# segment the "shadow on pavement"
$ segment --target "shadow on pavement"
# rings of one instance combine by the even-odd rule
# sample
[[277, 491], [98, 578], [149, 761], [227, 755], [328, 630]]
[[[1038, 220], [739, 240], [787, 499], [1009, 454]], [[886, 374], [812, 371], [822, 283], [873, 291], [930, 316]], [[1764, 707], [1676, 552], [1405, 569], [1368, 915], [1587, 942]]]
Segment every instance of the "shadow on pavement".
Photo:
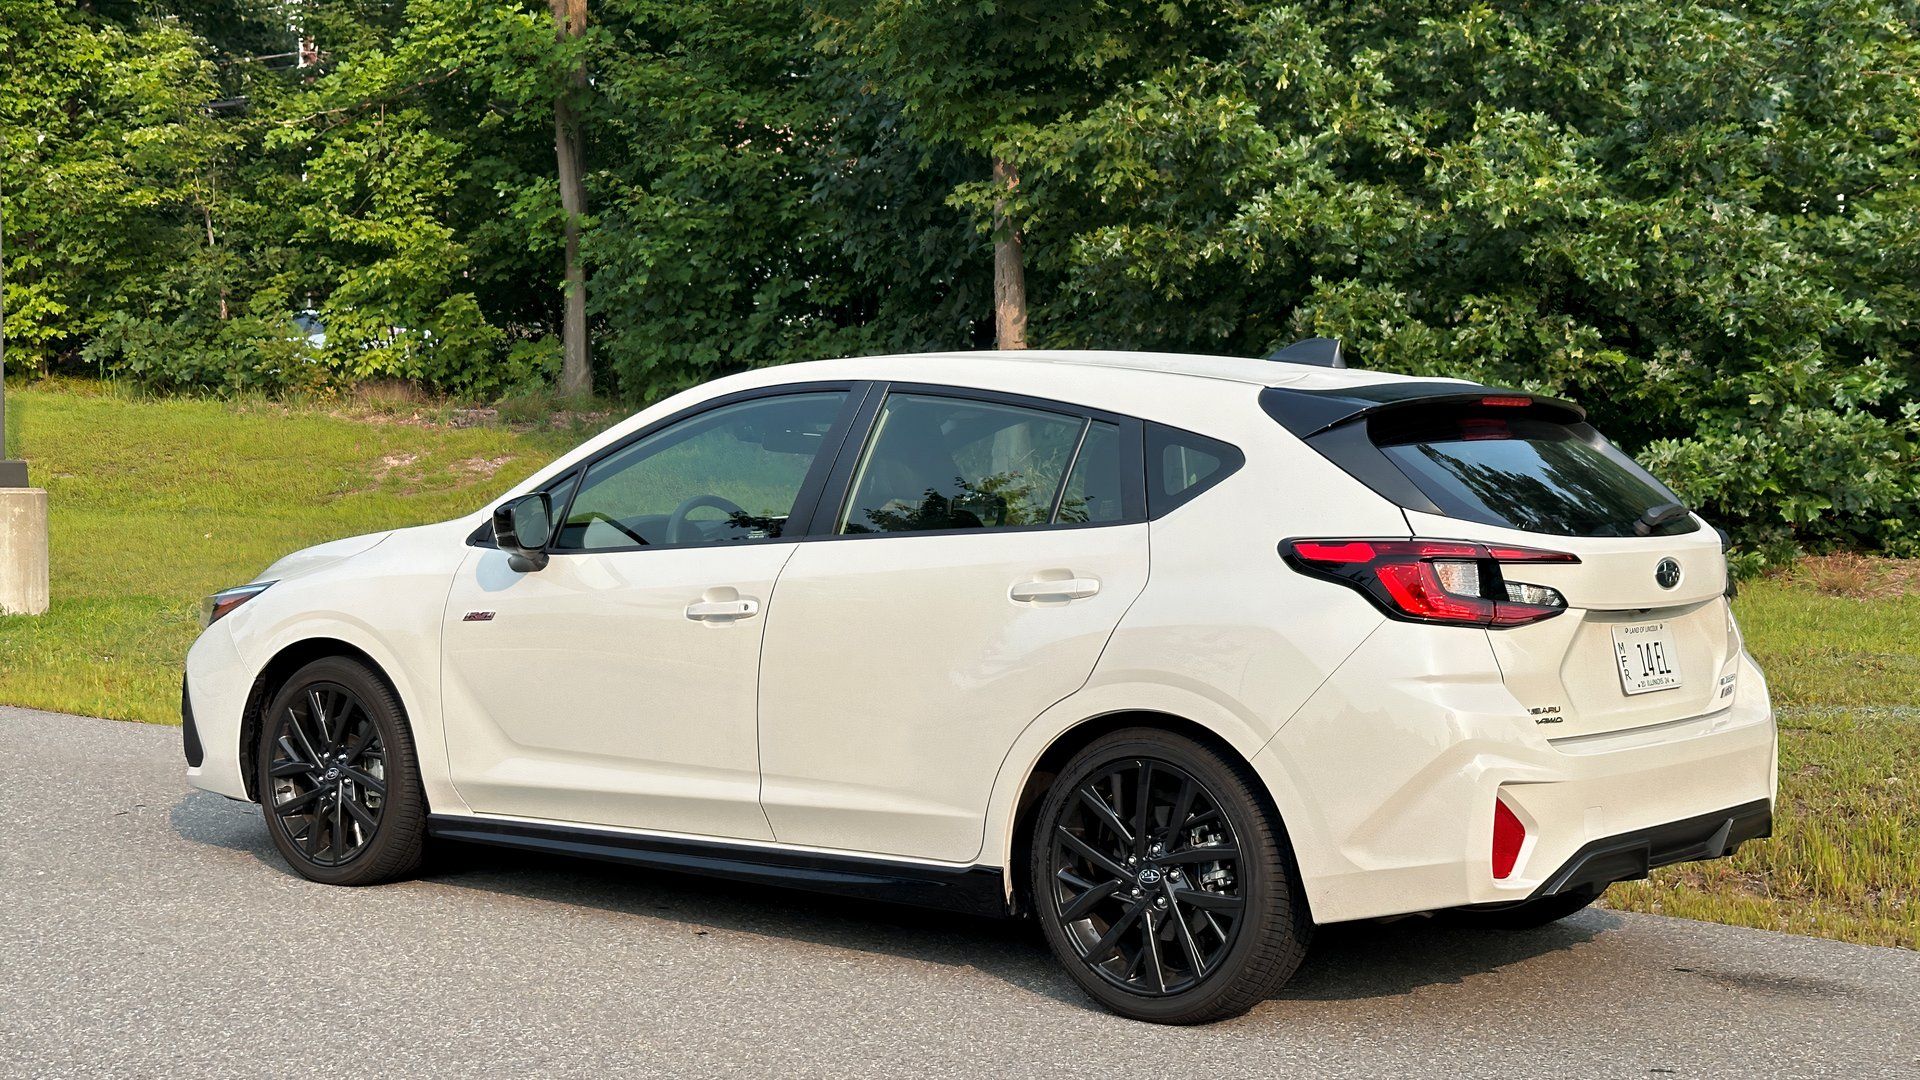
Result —
[[[989, 919], [527, 852], [442, 842], [418, 878], [423, 883], [658, 920], [685, 922], [692, 927], [777, 937], [982, 971], [1028, 991], [1079, 1006], [1094, 1007], [1056, 965], [1032, 921]], [[1323, 1002], [1390, 998], [1431, 986], [1452, 984], [1581, 944], [1621, 923], [1617, 916], [1599, 910], [1576, 922], [1565, 921], [1531, 932], [1484, 931], [1443, 926], [1424, 918], [1337, 924], [1320, 928], [1303, 966], [1275, 1000]], [[169, 815], [174, 832], [188, 841], [245, 853], [277, 874], [293, 875], [268, 838], [258, 808], [195, 791], [176, 804]]]

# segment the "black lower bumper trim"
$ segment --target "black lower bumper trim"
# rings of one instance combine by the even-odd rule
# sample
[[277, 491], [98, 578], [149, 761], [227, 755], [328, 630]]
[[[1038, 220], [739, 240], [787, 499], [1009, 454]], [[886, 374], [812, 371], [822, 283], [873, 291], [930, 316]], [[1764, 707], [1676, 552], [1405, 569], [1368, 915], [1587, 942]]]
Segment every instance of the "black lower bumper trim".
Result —
[[641, 835], [583, 827], [446, 815], [429, 815], [428, 832], [436, 838], [516, 848], [841, 895], [922, 906], [985, 916], [1009, 915], [1001, 869], [984, 866], [955, 867], [767, 848], [753, 845]]
[[1677, 863], [1713, 859], [1731, 855], [1741, 842], [1772, 835], [1772, 804], [1764, 798], [1720, 811], [1595, 840], [1582, 847], [1532, 894], [1538, 897], [1647, 877], [1651, 869]]
[[181, 712], [183, 747], [186, 762], [189, 767], [198, 767], [204, 762], [204, 751], [195, 724], [186, 677], [183, 674], [181, 692]]

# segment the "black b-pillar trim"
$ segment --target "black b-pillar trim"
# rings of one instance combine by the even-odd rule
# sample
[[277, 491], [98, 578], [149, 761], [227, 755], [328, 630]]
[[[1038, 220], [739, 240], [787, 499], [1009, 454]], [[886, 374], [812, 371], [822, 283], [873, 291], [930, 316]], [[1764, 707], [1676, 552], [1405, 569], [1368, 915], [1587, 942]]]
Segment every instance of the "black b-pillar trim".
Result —
[[1001, 868], [977, 865], [962, 868], [852, 856], [791, 851], [724, 842], [647, 836], [599, 829], [447, 815], [430, 815], [427, 830], [435, 838], [522, 849], [840, 895], [908, 904], [989, 917], [1009, 916]]

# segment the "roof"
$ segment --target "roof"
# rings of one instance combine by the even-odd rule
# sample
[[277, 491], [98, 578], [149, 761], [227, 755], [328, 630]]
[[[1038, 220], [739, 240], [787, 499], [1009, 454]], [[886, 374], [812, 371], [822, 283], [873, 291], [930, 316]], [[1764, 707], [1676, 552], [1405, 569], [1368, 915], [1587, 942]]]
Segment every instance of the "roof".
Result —
[[1399, 381], [1458, 381], [1425, 379], [1385, 372], [1349, 368], [1338, 369], [1253, 358], [1191, 354], [1090, 350], [984, 350], [857, 358], [812, 362], [805, 365], [820, 376], [830, 377], [841, 367], [868, 369], [890, 361], [911, 362], [932, 359], [1015, 365], [1073, 366], [1189, 377], [1260, 386], [1282, 386], [1305, 390], [1334, 390]]

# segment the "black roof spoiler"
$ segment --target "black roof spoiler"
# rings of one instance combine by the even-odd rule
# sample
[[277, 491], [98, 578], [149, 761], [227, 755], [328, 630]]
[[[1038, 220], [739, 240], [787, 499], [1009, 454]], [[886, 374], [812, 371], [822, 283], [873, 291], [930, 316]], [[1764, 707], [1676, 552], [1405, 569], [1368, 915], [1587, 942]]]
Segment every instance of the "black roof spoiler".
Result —
[[1305, 339], [1272, 352], [1265, 358], [1271, 361], [1302, 364], [1330, 368], [1348, 368], [1340, 340], [1323, 337], [1314, 337]]
[[1261, 393], [1261, 403], [1266, 412], [1295, 435], [1306, 438], [1347, 423], [1387, 411], [1409, 406], [1453, 405], [1527, 409], [1535, 417], [1545, 416], [1563, 423], [1583, 423], [1586, 411], [1572, 402], [1525, 392], [1498, 389], [1475, 384], [1432, 380], [1409, 380], [1373, 383], [1331, 390], [1307, 390], [1272, 386]]

